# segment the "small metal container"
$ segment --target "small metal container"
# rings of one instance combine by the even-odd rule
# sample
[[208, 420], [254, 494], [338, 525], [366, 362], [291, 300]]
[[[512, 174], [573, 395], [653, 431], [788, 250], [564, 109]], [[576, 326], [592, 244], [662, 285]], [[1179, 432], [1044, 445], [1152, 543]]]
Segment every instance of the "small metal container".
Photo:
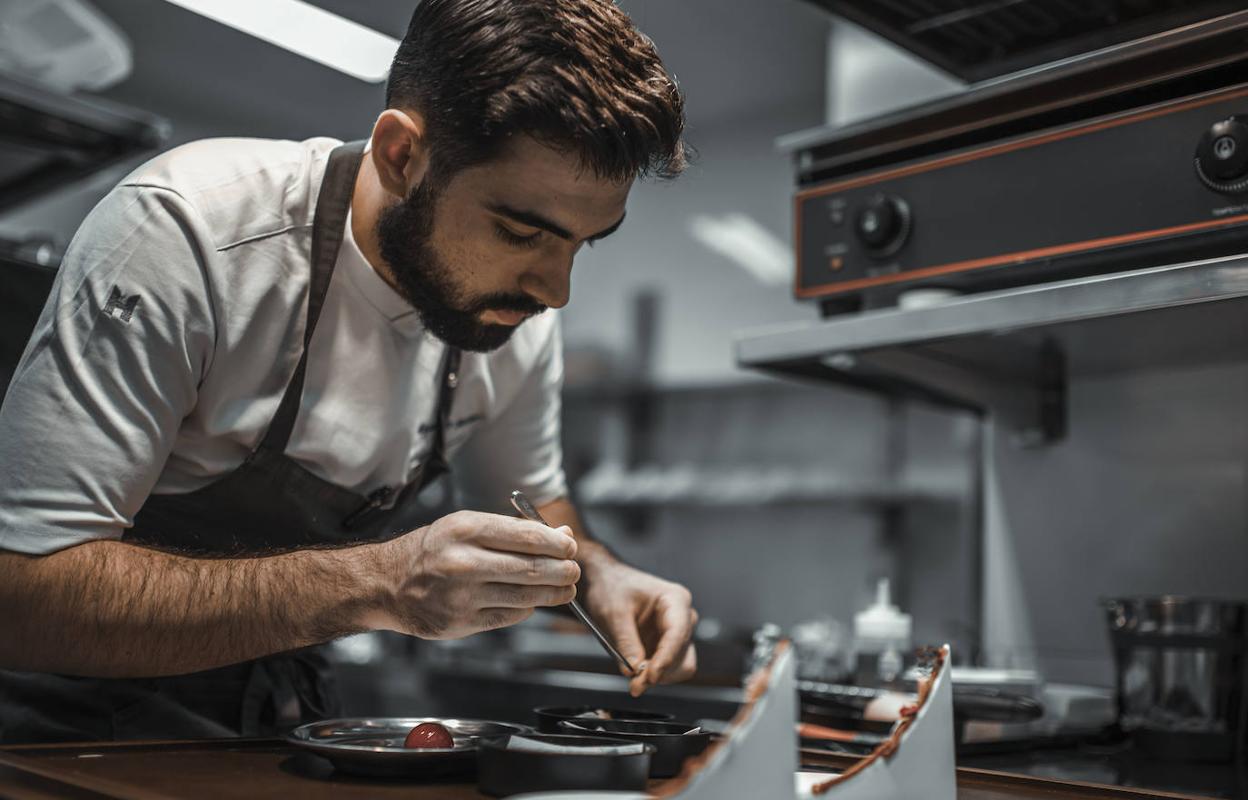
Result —
[[1245, 653], [1248, 642], [1248, 606], [1242, 602], [1169, 596], [1108, 599], [1104, 603], [1114, 655], [1119, 724], [1141, 750], [1162, 758], [1215, 761], [1228, 760], [1245, 749]]
[[605, 720], [581, 719], [559, 722], [560, 733], [576, 735], [619, 738], [654, 745], [656, 749], [650, 768], [650, 778], [667, 778], [678, 774], [685, 760], [704, 751], [711, 742], [711, 734], [692, 725], [673, 722], [642, 722], [622, 720]]
[[[654, 747], [620, 739], [542, 734], [523, 734], [526, 739], [567, 748], [585, 748], [587, 752], [535, 752], [510, 748], [512, 735], [481, 740], [478, 753], [478, 787], [483, 793], [497, 797], [530, 792], [574, 790], [642, 791], [646, 788]], [[628, 749], [626, 753], [600, 753], [604, 745]]]

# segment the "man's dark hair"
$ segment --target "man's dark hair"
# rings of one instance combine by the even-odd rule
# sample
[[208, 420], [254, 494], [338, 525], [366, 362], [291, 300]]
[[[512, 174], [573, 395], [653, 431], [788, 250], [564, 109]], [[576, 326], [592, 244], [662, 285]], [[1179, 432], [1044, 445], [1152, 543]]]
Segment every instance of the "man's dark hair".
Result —
[[646, 176], [674, 178], [686, 165], [683, 98], [651, 42], [611, 0], [424, 0], [417, 8], [393, 62], [385, 98], [388, 108], [412, 109], [423, 115], [431, 154], [431, 174], [435, 183], [443, 182], [462, 169], [493, 159], [511, 135], [523, 133], [558, 149], [577, 154], [583, 165], [602, 178], [624, 181]]

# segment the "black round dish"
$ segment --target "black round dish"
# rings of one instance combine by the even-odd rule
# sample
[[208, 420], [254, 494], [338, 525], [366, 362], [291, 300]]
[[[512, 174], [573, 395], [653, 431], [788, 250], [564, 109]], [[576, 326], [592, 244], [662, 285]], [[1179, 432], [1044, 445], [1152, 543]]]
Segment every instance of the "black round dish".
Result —
[[587, 717], [583, 715], [602, 711], [610, 715], [610, 720], [621, 720], [651, 722], [662, 722], [674, 720], [673, 714], [642, 710], [636, 710], [616, 708], [604, 708], [597, 706], [584, 705], [567, 707], [549, 706], [535, 708], [534, 713], [537, 717], [539, 733], [559, 734], [558, 723], [563, 720], [578, 721], [594, 721], [596, 717]]
[[711, 734], [704, 731], [688, 733], [698, 726], [672, 722], [638, 722], [622, 720], [607, 720], [581, 719], [559, 722], [560, 733], [584, 736], [598, 736], [629, 740], [654, 745], [657, 751], [651, 761], [650, 776], [654, 778], [666, 778], [678, 774], [685, 759], [702, 753], [711, 742]]
[[[651, 759], [656, 750], [653, 745], [644, 745], [640, 752], [624, 754], [598, 753], [549, 753], [507, 749], [513, 735], [481, 740], [478, 744], [478, 788], [485, 794], [502, 797], [529, 792], [573, 790], [645, 791]], [[599, 736], [576, 736], [540, 734], [516, 734], [543, 743], [567, 747], [600, 748], [604, 745], [636, 748], [636, 742]]]

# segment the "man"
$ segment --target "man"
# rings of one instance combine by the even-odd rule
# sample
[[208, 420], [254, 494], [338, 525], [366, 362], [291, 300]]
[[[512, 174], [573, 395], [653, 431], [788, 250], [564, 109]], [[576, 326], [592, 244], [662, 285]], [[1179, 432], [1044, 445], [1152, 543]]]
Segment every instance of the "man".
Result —
[[[179, 147], [136, 170], [95, 208], [75, 238], [0, 412], [0, 598], [7, 624], [0, 651], [0, 740], [13, 741], [266, 734], [335, 709], [317, 644], [360, 631], [391, 630], [425, 638], [452, 638], [513, 624], [576, 595], [627, 657], [646, 668], [631, 683], [632, 692], [693, 674], [695, 612], [685, 588], [626, 566], [589, 537], [566, 494], [559, 449], [560, 340], [552, 309], [567, 303], [573, 256], [620, 226], [631, 184], [639, 175], [675, 176], [684, 165], [682, 99], [650, 43], [609, 0], [424, 0], [396, 54], [383, 112], [367, 143], [214, 140]], [[464, 510], [423, 525], [417, 496], [454, 455], [465, 485], [500, 501], [514, 488], [524, 489], [555, 529], [502, 515]]]

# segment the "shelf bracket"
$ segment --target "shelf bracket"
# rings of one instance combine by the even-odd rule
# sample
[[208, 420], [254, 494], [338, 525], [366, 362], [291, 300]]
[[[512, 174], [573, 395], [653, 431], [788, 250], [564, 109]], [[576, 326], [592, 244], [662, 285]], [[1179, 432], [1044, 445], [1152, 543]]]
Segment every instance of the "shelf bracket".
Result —
[[869, 390], [992, 416], [1009, 429], [1017, 445], [1031, 447], [1053, 443], [1065, 437], [1067, 422], [1066, 358], [1057, 342], [1047, 339], [1035, 346], [1001, 337], [994, 344], [994, 363], [1009, 365], [997, 373], [985, 370], [981, 364], [972, 364], [936, 346], [916, 346], [829, 353], [819, 357], [752, 365], [759, 369], [779, 375], [839, 383]]

